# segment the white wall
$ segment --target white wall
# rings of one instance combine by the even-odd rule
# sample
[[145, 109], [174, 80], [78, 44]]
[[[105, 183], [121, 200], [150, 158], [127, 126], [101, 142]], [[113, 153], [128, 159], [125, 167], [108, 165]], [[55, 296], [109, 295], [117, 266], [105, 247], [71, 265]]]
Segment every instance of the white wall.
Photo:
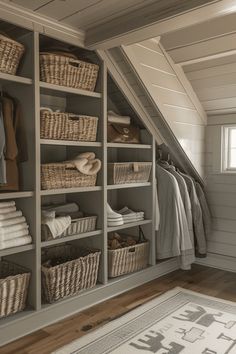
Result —
[[160, 44], [157, 39], [152, 39], [143, 42], [127, 46], [123, 48], [127, 56], [150, 95], [164, 118], [188, 157], [200, 175], [204, 178], [205, 137], [206, 115], [195, 93], [181, 68], [175, 64]]
[[206, 179], [207, 183], [206, 190], [213, 218], [213, 231], [208, 240], [208, 248], [209, 252], [236, 257], [236, 174], [221, 174], [215, 170], [214, 162], [218, 156], [219, 139], [217, 132], [222, 124], [236, 124], [236, 114], [230, 114], [226, 115], [208, 116], [208, 125], [206, 135], [206, 169], [207, 177]]

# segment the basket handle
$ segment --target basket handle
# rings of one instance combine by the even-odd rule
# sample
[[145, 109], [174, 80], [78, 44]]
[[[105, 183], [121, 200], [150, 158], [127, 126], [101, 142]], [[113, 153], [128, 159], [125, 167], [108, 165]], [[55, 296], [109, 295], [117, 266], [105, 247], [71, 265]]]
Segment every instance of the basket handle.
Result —
[[139, 170], [139, 164], [136, 162], [134, 162], [133, 165], [133, 170], [134, 172], [138, 172]]
[[77, 59], [70, 58], [69, 60], [69, 64], [70, 64], [75, 67], [79, 68], [81, 65], [81, 61], [79, 60], [75, 60]]
[[135, 247], [133, 247], [129, 249], [128, 252], [131, 253], [135, 253], [136, 250]]
[[79, 120], [80, 119], [80, 115], [77, 115], [72, 113], [70, 114], [69, 115], [69, 119], [72, 120]]

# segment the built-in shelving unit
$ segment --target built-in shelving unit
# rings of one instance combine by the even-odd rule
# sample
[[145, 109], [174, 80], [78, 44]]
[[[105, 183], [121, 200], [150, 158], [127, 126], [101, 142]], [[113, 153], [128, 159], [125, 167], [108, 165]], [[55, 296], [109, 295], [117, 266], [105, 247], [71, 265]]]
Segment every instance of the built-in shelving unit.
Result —
[[[31, 279], [27, 310], [10, 318], [0, 319], [0, 336], [6, 342], [14, 338], [14, 331], [20, 335], [57, 320], [112, 295], [123, 291], [134, 286], [136, 282], [142, 279], [148, 280], [155, 277], [156, 262], [155, 251], [155, 228], [154, 224], [155, 204], [155, 142], [151, 134], [145, 127], [133, 108], [131, 113], [133, 119], [140, 127], [146, 137], [140, 144], [119, 144], [107, 142], [107, 109], [115, 109], [125, 115], [130, 113], [120, 110], [119, 105], [113, 98], [109, 83], [111, 79], [107, 71], [105, 64], [92, 53], [100, 67], [98, 83], [94, 92], [49, 84], [40, 81], [39, 64], [39, 54], [45, 39], [55, 41], [39, 33], [26, 30], [22, 37], [16, 38], [26, 44], [27, 52], [18, 76], [0, 74], [0, 83], [4, 90], [17, 97], [22, 104], [25, 122], [29, 154], [29, 160], [21, 166], [22, 183], [20, 192], [0, 193], [0, 200], [16, 200], [16, 204], [23, 212], [30, 226], [30, 230], [33, 240], [33, 244], [0, 251], [0, 256], [26, 267], [31, 271]], [[68, 298], [54, 304], [43, 304], [41, 296], [41, 254], [46, 247], [53, 247], [67, 242], [78, 245], [100, 249], [102, 253], [99, 271], [98, 283], [96, 287], [83, 292], [76, 297]], [[98, 175], [96, 186], [92, 187], [65, 188], [49, 190], [42, 190], [40, 178], [40, 164], [67, 160], [81, 152], [93, 151], [102, 162], [102, 168]], [[107, 245], [108, 233], [120, 230], [133, 236], [138, 236], [139, 225], [150, 244], [149, 266], [148, 270], [135, 273], [112, 280], [108, 278], [108, 260]], [[40, 139], [40, 106], [47, 106], [53, 109], [60, 109], [70, 112], [98, 116], [98, 133], [96, 142], [83, 142]], [[41, 241], [41, 209], [44, 204], [55, 202], [68, 202], [75, 201], [80, 205], [82, 210], [91, 215], [97, 215], [97, 229], [94, 231], [47, 241]], [[144, 183], [108, 184], [107, 167], [108, 162], [132, 162], [134, 161], [144, 161], [152, 163], [152, 169], [149, 181]], [[107, 227], [107, 201], [116, 211], [126, 205], [135, 210], [144, 210], [146, 219], [117, 227]]]

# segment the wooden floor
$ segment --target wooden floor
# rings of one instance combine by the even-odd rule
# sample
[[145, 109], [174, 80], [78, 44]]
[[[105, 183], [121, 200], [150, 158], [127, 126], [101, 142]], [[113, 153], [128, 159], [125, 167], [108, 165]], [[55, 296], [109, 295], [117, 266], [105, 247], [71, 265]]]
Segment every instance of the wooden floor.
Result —
[[205, 294], [233, 301], [236, 301], [236, 273], [232, 273], [210, 268], [195, 265], [191, 271], [185, 272], [179, 270], [150, 282], [142, 286], [136, 288], [124, 294], [118, 296], [108, 301], [102, 303], [60, 322], [56, 323], [1, 348], [0, 354], [49, 354], [54, 350], [80, 337], [106, 323], [117, 318], [148, 301], [177, 286], [193, 290]]

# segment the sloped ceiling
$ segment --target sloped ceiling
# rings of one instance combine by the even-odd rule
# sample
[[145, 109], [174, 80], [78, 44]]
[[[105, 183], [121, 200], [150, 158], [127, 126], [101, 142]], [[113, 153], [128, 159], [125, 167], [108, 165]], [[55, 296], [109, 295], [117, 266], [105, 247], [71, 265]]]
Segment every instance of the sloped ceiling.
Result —
[[193, 87], [208, 115], [212, 115], [230, 113], [236, 113], [236, 14], [229, 14], [198, 25], [193, 26], [162, 36], [161, 41], [164, 47], [176, 64], [181, 65]]

